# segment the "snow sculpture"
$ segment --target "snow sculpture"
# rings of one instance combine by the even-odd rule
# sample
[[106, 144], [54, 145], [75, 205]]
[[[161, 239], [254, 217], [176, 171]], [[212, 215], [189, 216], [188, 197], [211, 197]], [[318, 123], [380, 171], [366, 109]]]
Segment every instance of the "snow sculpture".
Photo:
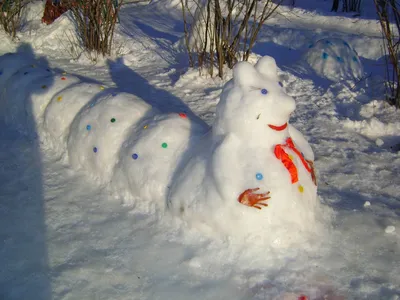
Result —
[[359, 80], [363, 74], [363, 67], [356, 51], [344, 40], [337, 38], [330, 39], [322, 39], [310, 45], [303, 58], [315, 72], [319, 76], [336, 82], [342, 80]]
[[125, 192], [138, 208], [149, 209], [155, 204], [183, 217], [202, 218], [211, 224], [227, 229], [246, 232], [266, 229], [274, 240], [289, 233], [297, 235], [300, 229], [314, 229], [316, 211], [318, 207], [316, 181], [313, 168], [313, 151], [301, 133], [288, 123], [290, 115], [295, 109], [295, 101], [285, 93], [277, 76], [277, 68], [274, 58], [264, 57], [254, 66], [246, 62], [241, 62], [234, 68], [233, 79], [225, 85], [217, 109], [215, 122], [212, 128], [185, 112], [164, 114], [134, 95], [117, 92], [97, 84], [84, 82], [69, 74], [58, 74], [41, 67], [19, 55], [0, 56], [0, 113], [5, 120], [24, 131], [28, 130], [22, 121], [28, 116], [35, 120], [37, 131], [43, 145], [52, 145], [60, 154], [64, 153], [73, 167], [83, 170], [103, 184], [108, 183], [121, 194]]

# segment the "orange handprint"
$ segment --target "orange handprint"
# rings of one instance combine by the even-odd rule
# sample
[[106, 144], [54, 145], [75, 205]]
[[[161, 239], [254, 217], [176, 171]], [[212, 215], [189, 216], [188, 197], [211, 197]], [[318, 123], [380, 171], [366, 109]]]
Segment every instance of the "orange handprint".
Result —
[[258, 194], [253, 192], [260, 190], [258, 189], [260, 188], [255, 188], [253, 189], [248, 189], [241, 193], [239, 197], [238, 196], [238, 201], [242, 204], [259, 209], [261, 209], [263, 205], [265, 207], [269, 205], [267, 204], [262, 202], [271, 198], [268, 195], [270, 194], [269, 190], [267, 193], [262, 193]]

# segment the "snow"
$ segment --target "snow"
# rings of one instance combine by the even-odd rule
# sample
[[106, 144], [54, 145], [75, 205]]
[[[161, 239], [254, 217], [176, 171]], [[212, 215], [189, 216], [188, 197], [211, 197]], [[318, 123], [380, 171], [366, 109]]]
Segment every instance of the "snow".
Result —
[[390, 225], [391, 226], [387, 226], [385, 230], [385, 233], [394, 233], [395, 231], [395, 227]]
[[[117, 44], [125, 46], [110, 58], [93, 60], [83, 54], [75, 61], [62, 44], [68, 38], [62, 33], [71, 29], [67, 14], [50, 26], [40, 24], [40, 2], [32, 5], [17, 44], [1, 34], [0, 53], [17, 52], [24, 60], [1, 57], [0, 86], [4, 87], [2, 79], [11, 75], [8, 70], [20, 70], [1, 92], [0, 171], [0, 265], [0, 297], [6, 299], [295, 299], [302, 295], [315, 299], [391, 299], [400, 298], [399, 232], [399, 192], [400, 156], [396, 147], [399, 143], [399, 112], [384, 102], [383, 69], [377, 67], [381, 62], [379, 31], [375, 20], [368, 17], [353, 18], [322, 12], [328, 2], [316, 1], [320, 6], [314, 12], [305, 7], [290, 9], [284, 8], [265, 25], [251, 61], [252, 66], [263, 55], [275, 57], [278, 76], [261, 83], [275, 99], [267, 100], [258, 92], [244, 109], [241, 105], [237, 117], [253, 112], [259, 101], [278, 101], [274, 96], [286, 94], [295, 100], [296, 108], [288, 122], [306, 137], [314, 152], [321, 212], [314, 215], [317, 219], [304, 219], [304, 226], [310, 226], [315, 234], [307, 234], [287, 224], [298, 222], [299, 215], [288, 214], [283, 220], [276, 218], [270, 226], [261, 227], [256, 214], [271, 211], [279, 218], [283, 215], [272, 203], [260, 211], [253, 208], [235, 218], [228, 215], [230, 210], [209, 210], [210, 218], [172, 216], [158, 205], [154, 196], [163, 188], [156, 184], [146, 190], [140, 178], [151, 155], [166, 148], [152, 146], [170, 127], [179, 128], [181, 142], [187, 142], [192, 133], [188, 121], [225, 132], [237, 130], [251, 141], [246, 127], [223, 122], [217, 126], [224, 98], [237, 101], [224, 95], [245, 89], [231, 83], [223, 87], [236, 74], [227, 72], [227, 80], [199, 76], [195, 70], [188, 70], [184, 55], [174, 45], [183, 34], [178, 1], [167, 6], [160, 0], [151, 4], [128, 4], [123, 6], [116, 36]], [[296, 63], [307, 50], [310, 43], [324, 38], [341, 38], [354, 47], [368, 77], [358, 82], [346, 81], [326, 82], [308, 70], [296, 71]], [[233, 155], [255, 166], [262, 154], [230, 151], [223, 167], [234, 168]], [[151, 180], [163, 182], [164, 170], [180, 164], [167, 155], [150, 168], [162, 176]], [[138, 131], [142, 147], [136, 160], [132, 157], [133, 137]], [[246, 75], [242, 81], [245, 86], [256, 82], [265, 75], [257, 74], [256, 79]], [[297, 242], [295, 247], [279, 225], [288, 229]], [[128, 168], [133, 163], [142, 163], [140, 174]], [[145, 124], [137, 121], [137, 117], [144, 114], [153, 121]], [[176, 175], [182, 178], [196, 170], [189, 168]], [[248, 126], [261, 135], [254, 123], [249, 122]], [[145, 131], [158, 124], [161, 131]], [[178, 115], [183, 111], [188, 114], [188, 120]], [[108, 165], [115, 161], [117, 173]], [[126, 130], [137, 123], [137, 131]], [[240, 176], [251, 178], [254, 171]], [[206, 148], [214, 144], [210, 143], [200, 143]], [[132, 192], [144, 193], [133, 198]], [[215, 181], [206, 176], [209, 185]], [[299, 206], [300, 211], [308, 206]]]

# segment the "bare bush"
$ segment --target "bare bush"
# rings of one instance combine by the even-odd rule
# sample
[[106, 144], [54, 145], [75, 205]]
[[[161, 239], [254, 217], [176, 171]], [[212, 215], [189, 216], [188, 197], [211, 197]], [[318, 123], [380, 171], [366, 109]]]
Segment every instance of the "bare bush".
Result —
[[[266, 0], [262, 2], [255, 0], [204, 0], [194, 1], [194, 7], [190, 7], [188, 0], [181, 0], [181, 5], [184, 24], [185, 38], [186, 47], [189, 55], [189, 62], [191, 67], [197, 65], [200, 69], [205, 68], [212, 77], [216, 66], [219, 77], [223, 78], [224, 66], [231, 68], [240, 60], [248, 60], [250, 54], [262, 26], [265, 22], [275, 11], [283, 1], [281, 0], [274, 4], [272, 0]], [[191, 11], [195, 11], [194, 15]]]
[[122, 1], [117, 3], [112, 0], [77, 0], [70, 3], [70, 9], [72, 13], [72, 17], [76, 24], [78, 32], [78, 37], [85, 50], [89, 52], [95, 52], [104, 56], [110, 54], [114, 35], [115, 26], [118, 21], [118, 14], [122, 4]]
[[0, 0], [0, 23], [6, 33], [10, 35], [12, 38], [16, 38], [16, 34], [20, 27], [22, 22], [23, 11], [29, 2], [28, 0]]
[[384, 45], [384, 52], [386, 60], [386, 80], [387, 78], [386, 90], [387, 100], [398, 108], [400, 108], [400, 81], [399, 77], [400, 73], [399, 56], [399, 52], [400, 40], [399, 36], [400, 28], [400, 14], [397, 5], [396, 0], [374, 0], [378, 16], [382, 31], [383, 38], [385, 42]]

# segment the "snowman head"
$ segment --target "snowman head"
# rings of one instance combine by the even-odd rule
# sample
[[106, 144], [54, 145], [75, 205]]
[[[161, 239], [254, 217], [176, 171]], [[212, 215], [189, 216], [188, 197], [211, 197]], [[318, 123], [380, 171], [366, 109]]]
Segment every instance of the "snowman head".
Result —
[[226, 84], [221, 95], [221, 99], [217, 107], [217, 118], [214, 126], [216, 134], [223, 134], [232, 133], [250, 143], [282, 143], [288, 135], [288, 123], [290, 115], [295, 110], [295, 103], [292, 97], [288, 96], [284, 91], [277, 75], [277, 67], [275, 61], [272, 57], [267, 56], [260, 59], [256, 65], [254, 66], [247, 62], [240, 62], [234, 67], [233, 74], [233, 79]]

